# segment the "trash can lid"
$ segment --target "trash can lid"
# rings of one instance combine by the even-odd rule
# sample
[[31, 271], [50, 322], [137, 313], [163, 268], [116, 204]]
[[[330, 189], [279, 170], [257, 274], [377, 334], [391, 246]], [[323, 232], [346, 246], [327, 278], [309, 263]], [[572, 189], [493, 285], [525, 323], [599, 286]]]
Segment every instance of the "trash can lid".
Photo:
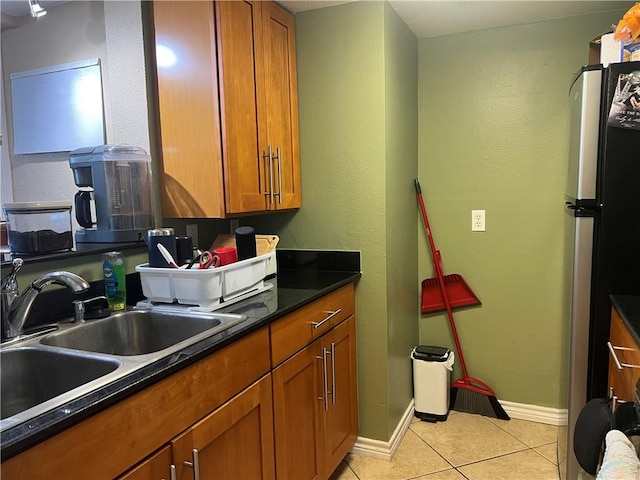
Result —
[[412, 357], [415, 359], [434, 362], [443, 362], [447, 361], [451, 350], [445, 347], [435, 346], [420, 345], [415, 347], [414, 348]]

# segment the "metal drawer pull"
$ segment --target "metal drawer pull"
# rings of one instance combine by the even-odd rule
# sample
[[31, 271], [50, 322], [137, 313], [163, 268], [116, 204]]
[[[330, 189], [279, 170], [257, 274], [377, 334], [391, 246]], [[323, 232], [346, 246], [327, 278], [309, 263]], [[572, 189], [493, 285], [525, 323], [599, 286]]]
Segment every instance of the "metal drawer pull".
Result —
[[622, 370], [624, 368], [640, 368], [640, 366], [638, 365], [624, 363], [620, 363], [614, 350], [630, 351], [634, 351], [635, 349], [627, 347], [614, 346], [609, 342], [607, 342], [607, 346], [611, 355], [612, 356], [618, 370]]
[[332, 342], [331, 345], [331, 353], [330, 351], [332, 366], [332, 392], [331, 390], [332, 398], [332, 403], [335, 404], [336, 402], [336, 382], [335, 375], [336, 377], [335, 370], [335, 343]]
[[328, 352], [326, 348], [323, 348], [322, 356], [316, 356], [316, 358], [323, 361], [323, 396], [319, 397], [318, 396], [318, 400], [324, 400], [324, 407], [325, 411], [328, 410], [328, 386], [327, 365], [327, 361], [326, 356]]
[[176, 473], [176, 466], [172, 464], [170, 467], [170, 480], [177, 480]]
[[193, 448], [192, 452], [193, 458], [193, 462], [185, 461], [183, 462], [184, 466], [189, 467], [194, 469], [194, 480], [198, 480], [200, 479], [199, 472], [199, 463], [198, 450]]
[[337, 315], [341, 314], [341, 308], [337, 310], [332, 312], [330, 311], [326, 311], [323, 313], [330, 314], [320, 322], [312, 322], [313, 328], [316, 329], [318, 328], [331, 319]]

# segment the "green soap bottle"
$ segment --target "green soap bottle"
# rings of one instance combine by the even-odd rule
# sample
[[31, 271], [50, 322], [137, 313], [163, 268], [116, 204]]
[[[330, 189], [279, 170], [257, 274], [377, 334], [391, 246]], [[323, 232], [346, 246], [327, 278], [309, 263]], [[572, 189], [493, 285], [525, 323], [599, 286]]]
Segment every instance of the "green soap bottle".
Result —
[[105, 284], [105, 293], [110, 311], [116, 311], [125, 309], [126, 301], [126, 282], [125, 278], [126, 272], [124, 258], [121, 252], [113, 252], [102, 253], [103, 265], [103, 272]]

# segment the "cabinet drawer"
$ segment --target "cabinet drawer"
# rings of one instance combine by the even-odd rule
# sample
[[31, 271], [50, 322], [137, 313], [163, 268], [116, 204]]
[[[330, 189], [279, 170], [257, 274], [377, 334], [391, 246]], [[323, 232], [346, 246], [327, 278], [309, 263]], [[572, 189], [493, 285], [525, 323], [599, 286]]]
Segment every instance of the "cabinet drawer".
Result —
[[[618, 361], [621, 365], [623, 369], [618, 369], [614, 359], [610, 357], [610, 376], [622, 379], [624, 386], [619, 393], [625, 392], [622, 399], [629, 401], [633, 400], [631, 392], [634, 392], [636, 383], [640, 377], [640, 348], [631, 335], [616, 309], [613, 307], [611, 319], [610, 342]], [[610, 356], [613, 356], [610, 351]]]
[[355, 304], [354, 285], [350, 283], [304, 307], [270, 324], [271, 348], [271, 362], [274, 367], [342, 321], [355, 313]]

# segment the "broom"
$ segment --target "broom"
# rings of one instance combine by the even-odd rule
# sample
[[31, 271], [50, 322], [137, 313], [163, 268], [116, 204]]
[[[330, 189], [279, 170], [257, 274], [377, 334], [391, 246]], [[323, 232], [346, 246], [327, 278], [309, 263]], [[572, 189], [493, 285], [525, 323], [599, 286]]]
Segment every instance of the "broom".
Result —
[[454, 410], [487, 416], [505, 420], [510, 420], [509, 416], [504, 410], [498, 401], [492, 389], [482, 381], [469, 376], [467, 370], [455, 324], [452, 309], [445, 284], [440, 251], [436, 250], [428, 220], [420, 185], [418, 179], [415, 179], [415, 187], [425, 226], [433, 259], [433, 267], [435, 271], [454, 339], [458, 358], [462, 369], [463, 377], [453, 382], [451, 386], [450, 408]]

